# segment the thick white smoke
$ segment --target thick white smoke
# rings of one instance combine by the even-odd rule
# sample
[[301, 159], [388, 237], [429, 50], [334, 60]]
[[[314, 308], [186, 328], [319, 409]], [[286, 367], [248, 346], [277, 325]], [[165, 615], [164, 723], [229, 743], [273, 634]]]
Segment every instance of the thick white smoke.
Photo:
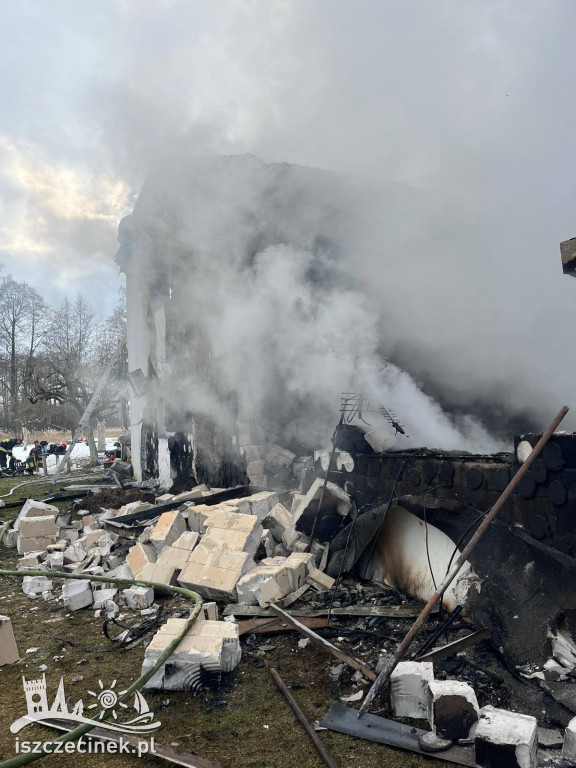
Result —
[[[475, 419], [467, 418], [456, 424], [446, 415], [435, 401], [422, 392], [409, 375], [382, 359], [379, 349], [381, 342], [378, 307], [363, 292], [328, 281], [319, 286], [309, 278], [317, 258], [312, 252], [278, 244], [259, 251], [249, 265], [205, 260], [196, 263], [186, 294], [196, 322], [200, 324], [213, 352], [213, 363], [226, 389], [238, 391], [251, 402], [254, 414], [263, 427], [276, 423], [281, 431], [273, 436], [277, 442], [311, 446], [326, 445], [339, 417], [340, 397], [343, 391], [363, 392], [374, 403], [382, 403], [396, 412], [410, 436], [392, 440], [394, 431], [373, 413], [365, 415], [387, 446], [407, 447], [423, 446], [483, 452], [495, 450], [499, 447]], [[209, 400], [198, 385], [193, 388], [191, 408], [205, 407], [212, 416], [222, 407]]]

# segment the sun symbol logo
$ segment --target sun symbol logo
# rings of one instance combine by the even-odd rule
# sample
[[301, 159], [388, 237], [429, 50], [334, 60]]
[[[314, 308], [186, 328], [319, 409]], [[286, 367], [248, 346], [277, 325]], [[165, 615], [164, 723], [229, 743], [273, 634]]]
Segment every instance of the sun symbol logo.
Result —
[[116, 685], [117, 681], [113, 681], [108, 689], [105, 689], [101, 680], [99, 680], [100, 692], [88, 691], [88, 694], [96, 698], [96, 702], [88, 706], [87, 709], [93, 709], [99, 707], [103, 710], [99, 714], [99, 719], [103, 719], [104, 715], [112, 711], [113, 718], [117, 720], [116, 705], [128, 709], [128, 705], [118, 700], [127, 691], [122, 691], [116, 692], [114, 689]]

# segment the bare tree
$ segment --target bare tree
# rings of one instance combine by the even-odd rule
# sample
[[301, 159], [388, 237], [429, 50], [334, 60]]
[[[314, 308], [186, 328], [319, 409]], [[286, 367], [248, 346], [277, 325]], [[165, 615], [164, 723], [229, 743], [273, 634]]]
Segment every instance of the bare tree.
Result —
[[8, 408], [5, 407], [6, 427], [13, 428], [18, 421], [24, 376], [19, 373], [26, 367], [25, 361], [33, 356], [45, 332], [46, 305], [40, 294], [26, 283], [16, 281], [10, 276], [4, 276], [0, 282], [0, 353], [2, 357], [3, 390], [8, 401]]
[[[66, 298], [62, 303], [48, 332], [49, 343], [45, 344], [41, 355], [36, 356], [27, 371], [26, 388], [29, 401], [34, 404], [42, 401], [61, 406], [69, 412], [64, 417], [72, 429], [77, 425], [91, 398], [104, 369], [119, 345], [111, 343], [111, 331], [106, 329], [110, 321], [102, 324], [96, 323], [91, 306], [79, 295], [73, 302]], [[93, 412], [86, 433], [92, 461], [97, 462], [97, 449], [94, 440], [94, 432], [97, 422], [105, 420], [114, 414], [117, 408], [117, 388], [116, 377], [112, 376], [99, 402]]]

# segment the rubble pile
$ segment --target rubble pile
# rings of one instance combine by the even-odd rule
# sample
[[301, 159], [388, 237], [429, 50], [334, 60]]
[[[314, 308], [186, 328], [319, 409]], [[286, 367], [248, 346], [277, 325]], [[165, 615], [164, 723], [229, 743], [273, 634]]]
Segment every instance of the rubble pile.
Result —
[[[145, 685], [148, 690], [193, 691], [214, 688], [245, 658], [258, 667], [270, 647], [263, 638], [270, 632], [300, 631], [304, 636], [297, 645], [304, 652], [311, 640], [339, 659], [326, 682], [345, 705], [364, 701], [364, 686], [374, 681], [420, 611], [403, 593], [425, 600], [459, 553], [460, 530], [471, 530], [479, 514], [471, 506], [442, 497], [428, 500], [421, 513], [421, 499], [414, 493], [386, 501], [353, 472], [363, 467], [362, 479], [374, 472], [375, 457], [337, 450], [301, 460], [279, 448], [269, 461], [259, 448], [244, 449], [250, 472], [260, 477], [259, 487], [216, 488], [201, 484], [154, 496], [148, 491], [101, 493], [77, 503], [69, 514], [46, 502], [27, 500], [3, 536], [3, 544], [17, 549], [19, 571], [41, 571], [43, 575], [23, 575], [22, 591], [31, 598], [61, 601], [68, 611], [90, 609], [112, 621], [124, 610], [140, 612], [143, 619], [157, 618], [147, 630], [142, 673], [148, 672], [184, 628], [186, 620], [177, 615], [162, 619], [158, 603], [164, 591], [153, 585], [180, 586], [197, 592], [204, 600], [200, 616]], [[516, 637], [516, 653], [508, 655], [509, 670], [491, 652], [485, 638], [509, 644], [510, 625], [525, 613], [520, 600], [514, 614], [507, 608], [514, 586], [500, 600], [506, 623], [492, 626], [485, 602], [498, 586], [489, 580], [489, 557], [503, 563], [503, 584], [515, 578], [509, 564], [526, 552], [526, 578], [532, 578], [529, 557], [538, 565], [551, 561], [556, 569], [565, 565], [566, 554], [548, 549], [502, 521], [492, 526], [484, 555], [464, 564], [455, 587], [446, 593], [441, 612], [442, 622], [424, 625], [419, 644], [391, 673], [387, 710], [395, 720], [428, 722], [430, 731], [414, 729], [415, 751], [442, 753], [451, 750], [467, 749], [467, 758], [486, 768], [501, 765], [536, 768], [539, 747], [546, 747], [549, 764], [558, 759], [561, 740], [554, 736], [554, 753], [537, 724], [567, 726], [563, 759], [576, 761], [576, 720], [570, 685], [576, 677], [576, 650], [570, 631], [570, 612], [550, 624], [537, 653], [519, 665], [522, 648], [535, 644], [531, 637]], [[0, 616], [5, 663], [12, 663], [17, 652], [9, 620]], [[83, 578], [59, 581], [50, 574], [61, 571], [74, 575], [117, 578], [138, 582], [125, 587]], [[298, 491], [265, 490], [271, 466]], [[538, 567], [539, 585], [553, 583], [558, 571]], [[287, 617], [289, 622], [263, 630], [257, 619], [272, 619]], [[400, 479], [412, 456], [392, 469]], [[510, 553], [507, 561], [499, 552], [503, 547]], [[499, 649], [504, 656], [511, 645]], [[352, 684], [352, 692], [339, 690]]]
[[[122, 605], [145, 614], [156, 606], [154, 588], [135, 584], [124, 589], [83, 578], [65, 580], [58, 594], [55, 580], [50, 579], [51, 572], [113, 577], [165, 585], [179, 585], [197, 592], [206, 600], [200, 619], [185, 636], [169, 659], [146, 684], [147, 688], [175, 690], [197, 690], [218, 685], [221, 674], [234, 670], [241, 658], [238, 626], [230, 615], [219, 622], [216, 601], [264, 608], [295, 593], [299, 595], [311, 588], [323, 591], [335, 582], [318, 568], [324, 548], [316, 543], [313, 553], [305, 552], [311, 540], [296, 530], [295, 515], [280, 502], [277, 492], [264, 491], [214, 504], [210, 498], [222, 491], [202, 485], [178, 494], [163, 493], [152, 502], [135, 499], [117, 509], [90, 506], [90, 511], [78, 509], [79, 518], [61, 513], [57, 507], [32, 500], [25, 502], [12, 527], [4, 533], [4, 544], [18, 548], [18, 570], [46, 571], [46, 576], [23, 576], [22, 588], [27, 596], [61, 600], [69, 612], [89, 608], [112, 619], [119, 614]], [[183, 626], [181, 619], [173, 618], [159, 628], [146, 649], [142, 671], [149, 669]], [[136, 517], [136, 526], [124, 526], [120, 521], [127, 516]], [[162, 511], [165, 506], [177, 508]]]

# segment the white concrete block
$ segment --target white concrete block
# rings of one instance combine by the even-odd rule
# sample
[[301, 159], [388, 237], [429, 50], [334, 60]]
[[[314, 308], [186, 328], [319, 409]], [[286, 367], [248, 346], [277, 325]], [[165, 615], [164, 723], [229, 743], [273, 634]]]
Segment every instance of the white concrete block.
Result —
[[568, 724], [565, 731], [563, 748], [562, 751], [562, 758], [570, 765], [576, 765], [576, 717], [573, 717]]
[[309, 572], [306, 578], [307, 582], [321, 591], [330, 590], [333, 586], [336, 580], [316, 568], [312, 568]]
[[537, 720], [533, 717], [487, 706], [480, 710], [480, 716], [475, 733], [476, 763], [484, 768], [503, 765], [521, 768], [537, 768], [538, 763], [537, 752], [538, 747]]
[[278, 494], [275, 492], [264, 491], [247, 497], [252, 515], [256, 515], [259, 520], [263, 520], [274, 507], [279, 503]]
[[123, 590], [122, 595], [131, 609], [136, 610], [142, 610], [151, 606], [154, 602], [154, 591], [152, 588], [140, 586], [135, 586]]
[[3, 545], [8, 548], [16, 548], [18, 543], [18, 532], [15, 528], [10, 528], [5, 531], [2, 541]]
[[118, 592], [118, 588], [105, 588], [101, 589], [93, 589], [93, 605], [94, 609], [104, 609], [104, 604], [108, 601], [113, 601]]
[[157, 553], [155, 548], [150, 544], [136, 543], [129, 551], [125, 561], [136, 578], [146, 565], [155, 563], [157, 559]]
[[179, 570], [173, 565], [156, 563], [152, 563], [145, 566], [137, 576], [138, 580], [160, 584], [171, 585], [176, 583], [176, 576]]
[[9, 664], [16, 663], [19, 659], [19, 654], [10, 618], [8, 616], [0, 615], [0, 667]]
[[45, 553], [39, 552], [34, 553], [29, 553], [18, 560], [17, 565], [17, 570], [37, 570], [42, 568], [42, 561]]
[[72, 611], [81, 609], [93, 605], [93, 597], [90, 580], [68, 580], [64, 582], [62, 589], [62, 596], [65, 606]]
[[474, 689], [467, 683], [454, 680], [434, 680], [428, 683], [429, 691], [429, 708], [428, 713], [430, 725], [440, 738], [453, 740], [468, 739], [472, 727], [477, 723], [479, 716], [479, 707]]
[[50, 516], [41, 516], [33, 517], [29, 515], [20, 519], [19, 532], [20, 538], [37, 538], [51, 536], [58, 534], [58, 530], [54, 517]]
[[192, 551], [198, 543], [200, 539], [200, 535], [198, 532], [190, 531], [186, 531], [174, 542], [172, 546], [179, 549], [183, 549], [188, 551]]
[[51, 591], [53, 587], [53, 582], [45, 577], [29, 576], [25, 576], [22, 581], [22, 591], [28, 595], [35, 595], [40, 594], [45, 591]]
[[315, 563], [315, 559], [313, 554], [306, 552], [292, 552], [288, 558], [289, 562], [300, 562], [304, 565], [306, 574], [307, 575], [316, 567]]
[[151, 509], [154, 505], [147, 502], [141, 501], [135, 501], [122, 506], [118, 511], [118, 516], [122, 516], [139, 512]]
[[177, 510], [163, 513], [160, 517], [154, 528], [150, 537], [150, 542], [155, 548], [158, 554], [164, 546], [172, 545], [179, 537], [183, 533], [187, 530], [186, 523], [182, 515]]
[[429, 696], [429, 684], [434, 680], [433, 664], [429, 662], [410, 662], [400, 662], [392, 673], [390, 680], [390, 693], [392, 714], [396, 717], [403, 717], [417, 719], [426, 719], [428, 714]]
[[190, 556], [191, 552], [187, 550], [169, 546], [165, 546], [160, 553], [157, 563], [160, 565], [170, 565], [175, 567], [179, 572], [183, 569], [187, 563]]
[[28, 499], [23, 506], [14, 523], [14, 530], [19, 530], [20, 523], [23, 518], [28, 517], [50, 516], [54, 518], [54, 520], [58, 517], [59, 511], [57, 507], [32, 499]]
[[64, 551], [64, 563], [67, 564], [80, 563], [86, 559], [87, 554], [83, 546], [77, 542], [75, 542]]
[[290, 533], [294, 536], [294, 531], [292, 515], [280, 502], [262, 519], [262, 524], [264, 528], [269, 530], [277, 542], [283, 542], [283, 537], [286, 532]]
[[188, 563], [178, 577], [178, 582], [183, 586], [199, 592], [202, 596], [212, 600], [221, 599], [231, 601], [236, 600], [236, 585], [239, 579], [255, 565], [253, 559], [248, 553], [232, 550], [209, 549], [204, 547], [202, 543], [194, 549], [190, 556]]

